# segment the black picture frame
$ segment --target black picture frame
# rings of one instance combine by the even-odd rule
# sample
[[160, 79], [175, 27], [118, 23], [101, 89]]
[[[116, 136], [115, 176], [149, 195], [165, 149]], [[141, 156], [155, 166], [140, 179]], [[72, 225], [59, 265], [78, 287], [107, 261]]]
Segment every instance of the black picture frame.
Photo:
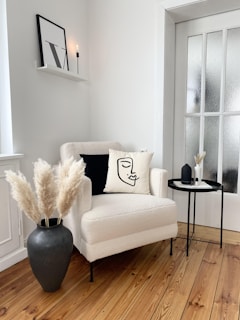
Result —
[[66, 41], [66, 34], [64, 28], [49, 20], [38, 14], [36, 16], [39, 43], [41, 66], [51, 65], [65, 70], [69, 70], [68, 57]]

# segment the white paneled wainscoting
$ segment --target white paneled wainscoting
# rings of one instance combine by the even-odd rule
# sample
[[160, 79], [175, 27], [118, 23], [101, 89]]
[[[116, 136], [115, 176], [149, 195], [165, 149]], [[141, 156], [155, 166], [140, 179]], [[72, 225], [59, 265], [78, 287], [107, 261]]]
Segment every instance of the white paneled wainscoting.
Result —
[[27, 256], [27, 251], [24, 246], [22, 224], [22, 215], [17, 206], [16, 201], [12, 198], [10, 186], [5, 179], [5, 170], [9, 170], [18, 171], [20, 166], [20, 159], [24, 156], [19, 154], [13, 155], [0, 155], [0, 272], [23, 259]]

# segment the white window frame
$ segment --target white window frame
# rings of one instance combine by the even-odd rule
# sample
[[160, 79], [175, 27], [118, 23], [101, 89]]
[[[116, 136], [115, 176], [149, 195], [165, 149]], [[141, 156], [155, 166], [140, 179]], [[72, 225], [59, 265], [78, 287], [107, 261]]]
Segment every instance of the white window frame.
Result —
[[7, 25], [7, 21], [6, 0], [0, 0], [0, 68], [1, 72], [0, 73], [0, 154], [12, 154], [13, 152], [12, 124], [11, 105], [10, 84], [9, 63], [8, 40]]

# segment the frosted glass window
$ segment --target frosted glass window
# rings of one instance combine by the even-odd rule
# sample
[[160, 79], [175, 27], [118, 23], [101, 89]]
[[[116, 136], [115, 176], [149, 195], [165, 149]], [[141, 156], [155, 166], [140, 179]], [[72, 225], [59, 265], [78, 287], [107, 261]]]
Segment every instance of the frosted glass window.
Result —
[[226, 116], [224, 119], [224, 130], [223, 134], [224, 138], [223, 143], [224, 152], [223, 153], [223, 177], [224, 191], [236, 193], [237, 191], [238, 170], [239, 158], [239, 149], [240, 143], [239, 139], [240, 133], [240, 116]]
[[[238, 172], [240, 161], [240, 61], [240, 27], [227, 30], [222, 30], [188, 37], [187, 80], [185, 124], [185, 160], [192, 168], [195, 164], [194, 159], [194, 155], [204, 150], [206, 151], [206, 157], [203, 163], [203, 179], [218, 180], [223, 183], [225, 192], [236, 193], [240, 194], [240, 190], [238, 190], [238, 183], [240, 183], [240, 176], [238, 180]], [[204, 102], [200, 100], [204, 98]]]
[[225, 111], [240, 111], [240, 54], [240, 28], [236, 28], [228, 30], [227, 43], [227, 52], [226, 71], [225, 106]]
[[220, 93], [221, 79], [222, 57], [222, 30], [217, 32], [209, 33], [207, 36], [206, 62], [206, 68], [205, 91], [205, 112], [215, 112], [219, 111], [220, 107]]
[[194, 155], [196, 155], [199, 151], [199, 140], [200, 122], [200, 118], [198, 117], [188, 117], [190, 118], [186, 118], [186, 134], [186, 154], [185, 158], [187, 163], [192, 167], [194, 166]]
[[201, 96], [201, 79], [202, 57], [202, 34], [197, 36], [193, 36], [188, 38], [188, 64], [187, 87], [187, 113], [193, 113], [200, 112]]
[[203, 177], [206, 179], [215, 180], [216, 182], [217, 178], [218, 162], [218, 147], [219, 125], [219, 117], [215, 117], [210, 116], [212, 117], [205, 117], [204, 143], [204, 149], [206, 152], [206, 156], [203, 163], [204, 165]]

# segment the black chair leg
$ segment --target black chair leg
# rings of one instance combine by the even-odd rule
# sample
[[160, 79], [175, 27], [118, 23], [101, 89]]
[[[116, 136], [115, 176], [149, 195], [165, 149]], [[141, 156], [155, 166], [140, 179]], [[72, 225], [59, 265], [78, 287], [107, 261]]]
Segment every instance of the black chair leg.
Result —
[[93, 269], [93, 262], [90, 262], [90, 282], [94, 282]]
[[172, 257], [173, 251], [173, 238], [171, 238], [170, 241], [170, 254]]

